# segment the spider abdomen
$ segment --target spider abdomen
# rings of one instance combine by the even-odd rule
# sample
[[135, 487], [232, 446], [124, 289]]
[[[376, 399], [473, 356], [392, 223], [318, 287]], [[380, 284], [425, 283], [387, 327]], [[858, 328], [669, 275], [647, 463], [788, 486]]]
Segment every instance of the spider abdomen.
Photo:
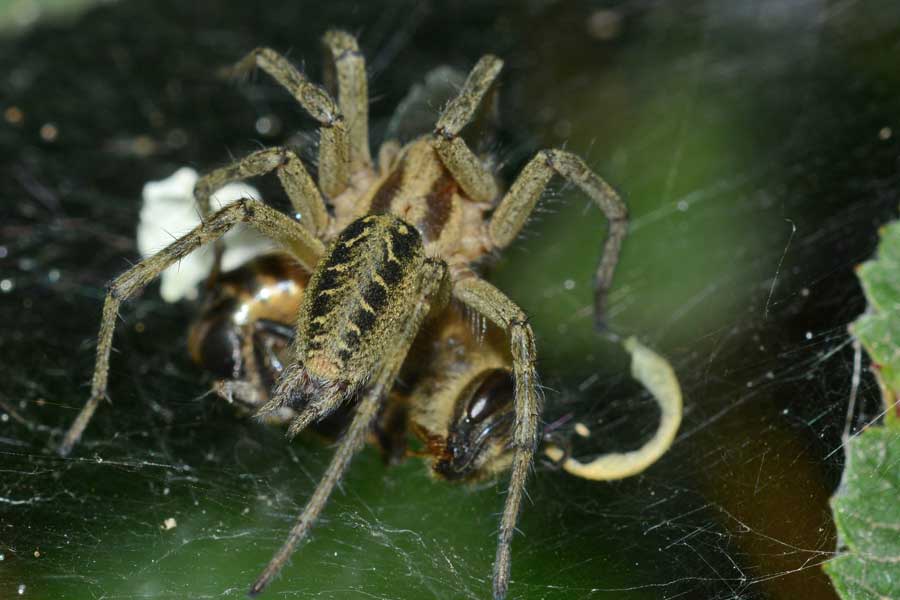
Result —
[[298, 319], [295, 359], [312, 381], [338, 383], [349, 393], [363, 384], [379, 363], [390, 353], [391, 341], [395, 339], [404, 323], [404, 317], [418, 300], [419, 280], [422, 266], [426, 259], [420, 234], [416, 228], [391, 215], [370, 215], [354, 221], [332, 242], [311, 278]]

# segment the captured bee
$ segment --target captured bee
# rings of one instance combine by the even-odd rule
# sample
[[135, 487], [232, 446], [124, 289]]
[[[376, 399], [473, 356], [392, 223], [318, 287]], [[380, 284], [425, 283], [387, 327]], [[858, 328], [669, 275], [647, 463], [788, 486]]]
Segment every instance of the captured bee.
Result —
[[[273, 253], [257, 257], [237, 269], [212, 277], [198, 317], [189, 327], [188, 348], [193, 361], [217, 378], [213, 388], [216, 393], [244, 413], [255, 414], [262, 405], [269, 401], [272, 388], [283, 370], [295, 332], [290, 323], [298, 311], [302, 294], [310, 278], [287, 254]], [[270, 421], [285, 422], [291, 419], [294, 412], [288, 409], [282, 413], [267, 416]]]
[[[406, 383], [391, 390], [383, 410], [370, 435], [370, 441], [380, 448], [387, 463], [415, 456], [432, 460], [432, 473], [441, 478], [457, 481], [477, 481], [502, 471], [509, 465], [514, 391], [510, 357], [501, 333], [494, 325], [476, 333], [459, 309], [450, 310], [420, 333], [399, 378]], [[259, 256], [239, 268], [211, 278], [198, 316], [189, 328], [188, 347], [193, 361], [217, 378], [212, 389], [242, 413], [254, 414], [270, 400], [274, 385], [283, 370], [295, 332], [289, 321], [298, 311], [309, 277], [285, 255], [276, 253]], [[338, 411], [327, 419], [310, 425], [316, 432], [332, 439], [347, 425], [348, 411]], [[265, 421], [275, 424], [289, 423], [297, 413], [286, 408], [279, 414], [265, 414]], [[418, 444], [418, 448], [408, 448], [409, 433]]]
[[485, 331], [475, 332], [460, 310], [451, 310], [436, 324], [433, 333], [421, 339], [422, 355], [429, 359], [414, 376], [407, 403], [410, 408], [408, 427], [424, 445], [425, 450], [416, 455], [431, 459], [432, 474], [445, 480], [470, 482], [492, 477], [508, 469], [512, 459], [515, 383], [512, 370], [512, 361], [502, 331], [493, 326], [487, 326]]
[[[594, 310], [597, 326], [604, 328], [604, 305], [627, 229], [627, 209], [617, 193], [574, 154], [558, 149], [542, 150], [528, 162], [504, 194], [489, 156], [475, 154], [460, 133], [480, 116], [481, 107], [493, 107], [502, 60], [492, 55], [482, 56], [442, 111], [429, 132], [405, 143], [386, 138], [373, 160], [369, 143], [366, 63], [353, 36], [332, 30], [324, 35], [326, 88], [313, 84], [284, 57], [269, 48], [255, 49], [232, 69], [236, 75], [260, 68], [288, 91], [319, 126], [317, 179], [292, 149], [266, 147], [198, 179], [193, 194], [204, 220], [197, 227], [111, 281], [103, 308], [90, 397], [63, 439], [59, 451], [67, 455], [81, 437], [106, 392], [110, 352], [119, 306], [174, 264], [244, 223], [270, 239], [309, 280], [303, 280], [301, 296], [292, 316], [278, 299], [278, 285], [246, 286], [240, 273], [224, 276], [204, 318], [193, 330], [191, 345], [196, 357], [220, 373], [219, 391], [264, 418], [289, 421], [288, 436], [335, 419], [343, 426], [333, 459], [284, 542], [249, 590], [251, 597], [263, 591], [304, 540], [357, 451], [371, 435], [381, 436], [392, 457], [408, 454], [396, 432], [408, 430], [422, 442], [417, 452], [432, 457], [432, 470], [442, 478], [465, 481], [510, 471], [509, 485], [499, 527], [493, 577], [493, 598], [505, 599], [509, 584], [512, 542], [525, 485], [540, 438], [543, 398], [538, 379], [535, 335], [525, 313], [501, 291], [480, 276], [485, 263], [516, 239], [552, 178], [559, 177], [573, 184], [600, 208], [609, 224], [594, 277]], [[610, 473], [631, 474], [647, 467], [671, 444], [680, 414], [680, 394], [669, 364], [632, 341], [625, 344], [632, 351], [634, 375], [667, 407], [647, 453], [614, 456]], [[273, 172], [277, 175], [292, 206], [290, 216], [258, 200], [245, 198], [212, 212], [210, 196], [227, 184]], [[595, 467], [561, 455], [559, 461], [566, 470], [589, 477], [600, 472]], [[464, 325], [469, 317], [491, 325], [483, 339]]]

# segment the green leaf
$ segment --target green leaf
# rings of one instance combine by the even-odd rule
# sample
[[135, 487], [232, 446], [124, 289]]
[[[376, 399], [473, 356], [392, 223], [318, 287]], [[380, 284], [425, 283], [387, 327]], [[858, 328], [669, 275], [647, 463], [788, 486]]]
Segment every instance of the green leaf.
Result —
[[885, 411], [885, 425], [900, 430], [900, 412], [897, 401], [900, 390], [900, 221], [894, 221], [883, 228], [876, 258], [860, 265], [856, 270], [870, 307], [850, 327], [851, 333], [859, 340], [871, 359], [873, 372], [878, 379], [881, 388]]
[[864, 263], [856, 270], [869, 304], [876, 310], [880, 311], [898, 313], [896, 304], [900, 296], [900, 279], [898, 275], [900, 271], [900, 221], [894, 221], [883, 228], [880, 233], [881, 237], [877, 253], [877, 259]]
[[846, 600], [900, 598], [900, 433], [884, 427], [873, 427], [847, 444], [847, 461], [842, 483], [830, 502], [839, 536], [839, 545], [847, 551], [829, 562], [825, 567], [841, 597]]
[[876, 258], [865, 263], [856, 269], [870, 307], [849, 328], [868, 353], [882, 392], [885, 410], [884, 426], [873, 426], [846, 443], [847, 460], [841, 484], [830, 502], [838, 534], [839, 555], [824, 566], [841, 598], [847, 600], [900, 598], [900, 419], [896, 402], [900, 389], [900, 221], [895, 221], [882, 229]]
[[885, 424], [896, 430], [900, 427], [897, 409], [897, 398], [900, 387], [900, 319], [896, 314], [868, 313], [859, 318], [851, 327], [852, 333], [859, 339], [872, 361], [872, 371], [878, 379], [881, 388], [885, 411]]

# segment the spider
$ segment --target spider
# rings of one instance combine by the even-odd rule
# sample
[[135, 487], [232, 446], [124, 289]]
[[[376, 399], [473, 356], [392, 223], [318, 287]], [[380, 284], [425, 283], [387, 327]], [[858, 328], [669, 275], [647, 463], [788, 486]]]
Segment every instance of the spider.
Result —
[[[318, 182], [314, 181], [297, 155], [285, 146], [262, 149], [199, 179], [193, 192], [204, 219], [198, 227], [111, 281], [104, 303], [90, 397], [59, 445], [64, 456], [74, 448], [106, 392], [110, 350], [119, 306], [178, 261], [243, 222], [272, 239], [304, 275], [302, 295], [292, 329], [288, 317], [255, 320], [252, 335], [228, 356], [235, 363], [256, 355], [267, 361], [265, 369], [244, 369], [232, 363], [218, 386], [264, 417], [289, 420], [290, 438], [309, 426], [322, 427], [335, 417], [345, 426], [332, 460], [284, 543], [249, 590], [251, 597], [265, 590], [307, 534], [354, 455], [372, 430], [389, 435], [393, 402], [384, 407], [392, 390], [406, 397], [414, 428], [435, 460], [434, 470], [446, 478], [468, 479], [508, 470], [511, 474], [499, 529], [493, 576], [493, 597], [505, 598], [509, 586], [510, 548], [526, 481], [540, 434], [542, 397], [538, 383], [534, 335], [525, 313], [503, 293], [478, 275], [483, 261], [509, 245], [518, 235], [551, 178], [557, 175], [577, 186], [599, 206], [610, 225], [595, 274], [594, 309], [597, 324], [602, 326], [604, 301], [627, 229], [627, 210], [616, 192], [573, 154], [560, 150], [542, 150], [528, 163], [504, 195], [485, 159], [471, 151], [459, 133], [475, 118], [481, 104], [492, 104], [502, 61], [491, 54], [481, 58], [439, 116], [432, 132], [404, 145], [386, 140], [373, 161], [369, 149], [367, 84], [364, 59], [352, 35], [334, 29], [324, 35], [326, 88], [313, 84], [285, 58], [269, 48], [256, 48], [231, 69], [239, 75], [260, 67], [291, 94], [319, 124]], [[243, 199], [211, 213], [210, 195], [226, 184], [275, 171], [296, 215], [294, 219], [257, 200]], [[459, 310], [487, 321], [491, 327], [485, 341], [474, 338]], [[202, 347], [210, 332], [196, 330], [191, 344], [199, 358], [215, 351], [217, 346]], [[420, 370], [409, 388], [394, 387], [403, 370]], [[268, 371], [278, 373], [272, 381], [256, 380]], [[462, 432], [459, 424], [476, 425]]]

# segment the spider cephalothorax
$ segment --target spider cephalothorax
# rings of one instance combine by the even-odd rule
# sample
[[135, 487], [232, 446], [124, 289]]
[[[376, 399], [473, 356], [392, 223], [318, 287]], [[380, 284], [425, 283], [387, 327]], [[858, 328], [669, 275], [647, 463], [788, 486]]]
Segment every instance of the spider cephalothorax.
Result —
[[[240, 339], [251, 346], [271, 344], [260, 360], [282, 362], [278, 383], [259, 412], [291, 418], [291, 435], [330, 416], [336, 409], [349, 407], [351, 415], [332, 462], [283, 545], [254, 584], [250, 594], [260, 593], [280, 570], [318, 516], [353, 455], [375, 425], [402, 369], [418, 369], [424, 376], [412, 393], [418, 400], [410, 410], [423, 438], [444, 445], [434, 469], [449, 478], [469, 479], [476, 474], [511, 469], [510, 484], [500, 525], [493, 584], [495, 598], [505, 598], [509, 581], [510, 545], [540, 429], [542, 401], [537, 379], [534, 335], [525, 315], [504, 293], [478, 276], [480, 258], [505, 248], [519, 233], [551, 178], [556, 174], [574, 184], [600, 206], [610, 225], [595, 277], [595, 312], [598, 323], [627, 227], [625, 207], [616, 193], [575, 155], [559, 150], [540, 151], [502, 195], [486, 158], [476, 155], [459, 135], [483, 104], [490, 106], [502, 62], [494, 56], [482, 57], [441, 113], [431, 133], [402, 146], [387, 139], [373, 164], [368, 142], [368, 102], [364, 60], [352, 35], [334, 30], [325, 35], [327, 90], [311, 83], [284, 58], [266, 47], [253, 51], [235, 67], [236, 73], [259, 67], [281, 84], [320, 125], [317, 183], [294, 152], [282, 147], [263, 149], [199, 179], [194, 195], [206, 219], [197, 228], [112, 281], [104, 306], [90, 398], [59, 448], [67, 454], [78, 440], [106, 391], [109, 356], [118, 306], [158, 276], [165, 269], [204, 244], [215, 242], [238, 223], [245, 223], [272, 239], [310, 277], [297, 315], [294, 336], [288, 348], [278, 327], [263, 324]], [[473, 363], [472, 370], [455, 379], [426, 363], [432, 354], [418, 334], [440, 325], [451, 311], [461, 310], [489, 322], [501, 338], [502, 353]], [[225, 184], [275, 171], [292, 205], [292, 218], [257, 200], [243, 199], [209, 215], [209, 195]], [[231, 392], [242, 393], [239, 373]], [[435, 387], [433, 380], [443, 377], [446, 385]], [[454, 402], [438, 401], [447, 392]], [[434, 357], [448, 355], [446, 347]], [[239, 350], [240, 357], [255, 355]]]

